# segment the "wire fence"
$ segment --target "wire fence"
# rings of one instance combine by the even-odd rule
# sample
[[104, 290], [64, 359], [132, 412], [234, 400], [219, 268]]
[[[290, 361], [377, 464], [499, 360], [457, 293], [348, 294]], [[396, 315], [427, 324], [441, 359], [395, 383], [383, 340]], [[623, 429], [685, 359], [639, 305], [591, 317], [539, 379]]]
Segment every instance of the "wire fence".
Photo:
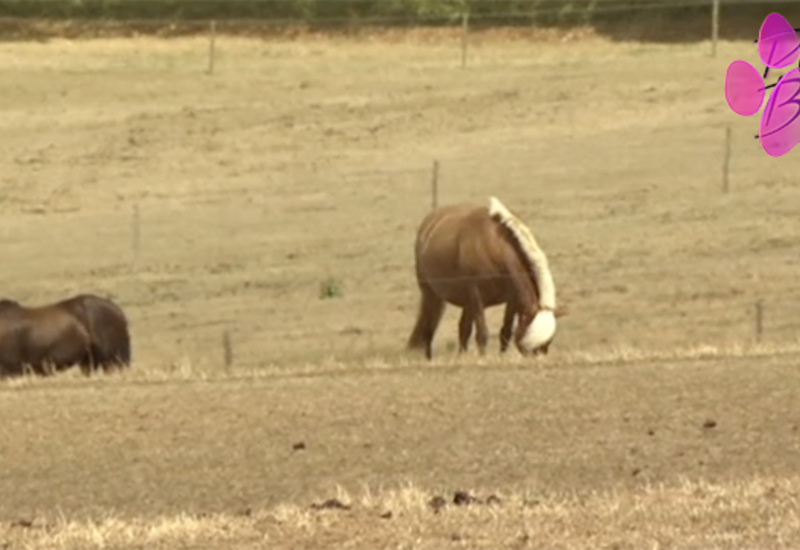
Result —
[[[142, 201], [127, 211], [96, 210], [72, 219], [54, 214], [33, 214], [15, 219], [15, 229], [2, 240], [26, 243], [19, 250], [8, 250], [4, 286], [16, 299], [33, 304], [88, 290], [110, 295], [121, 303], [131, 317], [138, 357], [145, 362], [189, 360], [217, 366], [223, 362], [243, 367], [333, 357], [338, 358], [400, 353], [414, 322], [419, 297], [413, 270], [414, 227], [429, 209], [425, 170], [369, 174], [375, 188], [339, 214], [325, 209], [323, 197], [305, 211], [306, 224], [289, 223], [303, 202], [287, 200], [268, 214], [262, 206], [230, 199], [172, 209], [157, 201]], [[701, 261], [695, 253], [683, 258], [646, 257], [634, 262], [635, 250], [621, 251], [624, 265], [616, 267], [615, 258], [582, 259], [568, 238], [557, 239], [559, 232], [575, 224], [577, 219], [535, 214], [530, 202], [510, 203], [547, 236], [542, 244], [551, 260], [560, 306], [566, 306], [559, 343], [566, 349], [597, 349], [628, 344], [643, 348], [750, 342], [794, 343], [799, 327], [800, 286], [785, 282], [785, 273], [775, 283], [768, 266], [760, 276], [765, 286], [735, 273], [736, 265], [723, 260], [714, 273], [705, 273], [718, 260]], [[464, 167], [443, 172], [442, 186], [459, 186], [451, 195], [479, 200], [483, 193], [470, 190], [468, 184], [477, 181], [467, 175], [480, 160], [463, 158]], [[439, 354], [455, 350], [457, 309], [451, 308], [437, 336]], [[523, 164], [505, 165], [504, 177], [515, 182], [524, 180], [529, 172]], [[502, 309], [488, 311], [493, 341], [499, 328]], [[58, 241], [58, 259], [41, 253], [52, 248], [53, 232], [70, 238]], [[394, 191], [393, 202], [374, 206], [382, 188]], [[367, 177], [356, 171], [349, 185], [356, 189]], [[793, 248], [778, 256], [779, 263], [791, 260]], [[309, 188], [324, 188], [322, 182], [304, 182]], [[713, 233], [717, 224], [709, 221], [704, 230]], [[361, 217], [350, 227], [345, 218]], [[286, 207], [285, 217], [276, 219], [278, 211]], [[263, 191], [251, 188], [244, 198]], [[779, 292], [769, 290], [773, 283], [779, 285]], [[457, 165], [455, 158], [443, 166]]]

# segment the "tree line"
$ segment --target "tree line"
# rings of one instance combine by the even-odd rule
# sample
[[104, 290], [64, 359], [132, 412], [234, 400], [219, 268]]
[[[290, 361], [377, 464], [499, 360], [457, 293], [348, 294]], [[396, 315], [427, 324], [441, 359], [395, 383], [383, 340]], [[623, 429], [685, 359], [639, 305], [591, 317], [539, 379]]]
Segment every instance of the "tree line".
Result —
[[[150, 26], [161, 27], [169, 23], [169, 33], [202, 32], [204, 20], [235, 21], [249, 28], [255, 25], [263, 34], [267, 29], [299, 25], [320, 30], [339, 28], [350, 30], [365, 26], [401, 27], [454, 25], [459, 23], [464, 14], [469, 13], [469, 27], [474, 29], [502, 26], [572, 27], [578, 25], [592, 26], [596, 31], [613, 39], [661, 42], [685, 42], [709, 39], [713, 0], [0, 0], [0, 39], [25, 36], [37, 20], [68, 21], [82, 27], [109, 23], [126, 27], [136, 26], [141, 32], [151, 32]], [[779, 12], [793, 25], [800, 25], [800, 3], [777, 0], [721, 0], [719, 38], [736, 40], [756, 38], [763, 19], [771, 12]], [[226, 31], [235, 32], [238, 27], [226, 25]], [[49, 33], [36, 26], [34, 34]]]
[[667, 10], [671, 17], [687, 17], [709, 10], [709, 1], [682, 2], [680, 6], [662, 9], [676, 4], [675, 0], [0, 0], [0, 17], [28, 17], [58, 19], [162, 19], [185, 20], [221, 19], [255, 19], [318, 24], [354, 23], [436, 25], [451, 23], [461, 19], [463, 13], [469, 13], [473, 24], [502, 25], [558, 25], [587, 24], [600, 20], [615, 20], [637, 16], [657, 15], [662, 17]]

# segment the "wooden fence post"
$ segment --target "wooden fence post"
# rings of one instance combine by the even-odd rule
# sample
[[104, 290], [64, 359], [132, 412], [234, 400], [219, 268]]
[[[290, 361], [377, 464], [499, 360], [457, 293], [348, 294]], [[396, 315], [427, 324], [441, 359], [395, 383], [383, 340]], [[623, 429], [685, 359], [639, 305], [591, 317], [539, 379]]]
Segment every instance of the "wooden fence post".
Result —
[[140, 253], [140, 217], [139, 206], [138, 203], [133, 205], [132, 240], [133, 264], [138, 266]]
[[725, 194], [729, 191], [729, 167], [731, 155], [731, 133], [732, 135], [730, 124], [726, 128], [723, 164], [722, 170], [723, 172], [723, 182], [722, 189]]
[[711, 53], [712, 57], [716, 57], [719, 25], [719, 16], [720, 0], [713, 0], [712, 9], [712, 51]]
[[216, 21], [212, 20], [210, 23], [209, 46], [208, 75], [212, 75], [214, 70], [215, 54], [215, 45], [216, 25]]
[[462, 57], [461, 62], [462, 68], [465, 68], [466, 64], [467, 48], [468, 44], [469, 22], [469, 12], [462, 13], [462, 25], [461, 48]]
[[764, 311], [763, 304], [763, 299], [756, 300], [755, 309], [755, 333], [756, 341], [759, 342], [762, 340], [763, 332], [763, 315]]
[[230, 369], [233, 359], [233, 354], [232, 345], [229, 332], [226, 330], [223, 334], [223, 349], [224, 361], [226, 369]]
[[432, 185], [432, 209], [437, 208], [438, 202], [438, 184], [439, 164], [438, 160], [434, 160], [433, 166]]

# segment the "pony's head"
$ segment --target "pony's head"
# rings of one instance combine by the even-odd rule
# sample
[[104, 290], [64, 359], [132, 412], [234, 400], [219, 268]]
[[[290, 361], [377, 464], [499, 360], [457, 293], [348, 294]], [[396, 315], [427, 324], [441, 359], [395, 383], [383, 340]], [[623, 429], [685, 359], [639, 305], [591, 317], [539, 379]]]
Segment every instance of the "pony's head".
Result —
[[528, 315], [521, 315], [515, 337], [515, 344], [522, 355], [530, 355], [547, 354], [549, 346], [555, 335], [557, 325], [556, 321], [557, 313], [550, 309], [540, 309], [534, 316]]
[[507, 229], [511, 239], [515, 241], [523, 263], [532, 276], [530, 292], [524, 292], [517, 298], [526, 303], [520, 306], [526, 310], [520, 314], [520, 321], [515, 336], [515, 344], [523, 355], [546, 353], [556, 331], [556, 316], [564, 313], [557, 311], [555, 286], [546, 256], [539, 246], [531, 231], [517, 216], [512, 213], [495, 197], [490, 197], [489, 215]]

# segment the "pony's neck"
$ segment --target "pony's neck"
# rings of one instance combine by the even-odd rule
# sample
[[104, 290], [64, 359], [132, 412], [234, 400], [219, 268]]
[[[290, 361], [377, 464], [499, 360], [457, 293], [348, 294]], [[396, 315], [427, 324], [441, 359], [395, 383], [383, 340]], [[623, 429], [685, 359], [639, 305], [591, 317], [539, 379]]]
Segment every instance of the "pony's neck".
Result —
[[516, 307], [519, 313], [528, 316], [531, 320], [536, 312], [539, 300], [538, 290], [533, 280], [532, 275], [520, 259], [515, 255], [515, 260], [512, 264], [513, 273], [511, 277], [512, 285], [517, 302]]

